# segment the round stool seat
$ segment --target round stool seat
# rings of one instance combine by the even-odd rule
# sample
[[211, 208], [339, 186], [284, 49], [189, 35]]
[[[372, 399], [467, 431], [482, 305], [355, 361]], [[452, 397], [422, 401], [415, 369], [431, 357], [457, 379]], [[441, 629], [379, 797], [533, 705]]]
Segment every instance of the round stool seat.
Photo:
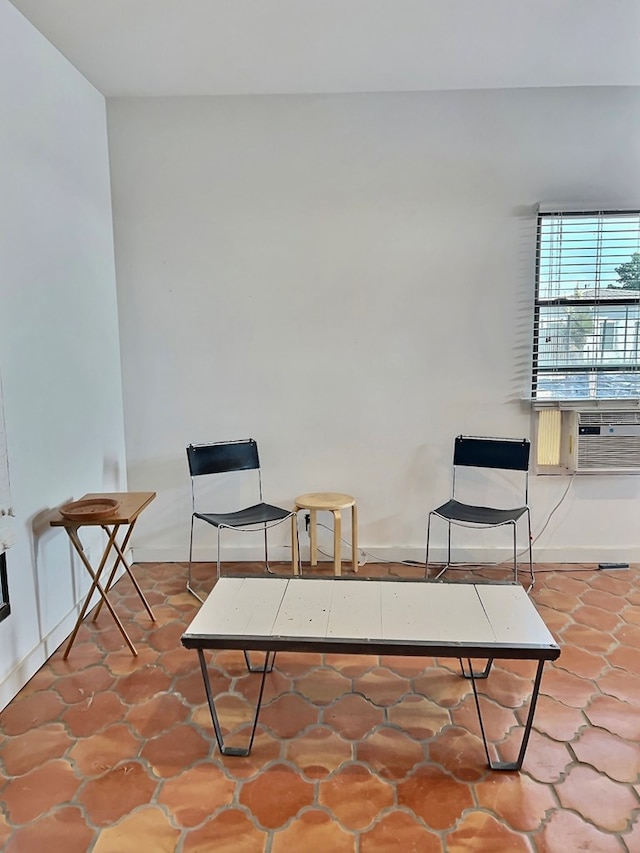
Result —
[[347, 494], [331, 492], [318, 492], [314, 493], [310, 493], [299, 496], [295, 499], [296, 506], [300, 509], [312, 509], [322, 511], [330, 511], [349, 508], [355, 504], [355, 498]]
[[357, 532], [357, 507], [355, 498], [348, 494], [333, 492], [315, 492], [301, 495], [296, 498], [294, 504], [294, 513], [292, 517], [292, 562], [294, 575], [299, 573], [299, 564], [297, 514], [298, 510], [309, 510], [310, 566], [317, 566], [317, 512], [327, 511], [333, 513], [334, 527], [334, 575], [341, 576], [341, 529], [342, 525], [341, 510], [351, 508], [352, 568], [355, 573], [358, 568]]

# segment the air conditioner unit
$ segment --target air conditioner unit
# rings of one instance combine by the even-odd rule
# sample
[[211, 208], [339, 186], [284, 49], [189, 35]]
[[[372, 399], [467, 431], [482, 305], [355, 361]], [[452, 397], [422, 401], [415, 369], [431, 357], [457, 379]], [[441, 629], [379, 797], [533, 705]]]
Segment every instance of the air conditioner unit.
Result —
[[609, 473], [640, 473], [640, 410], [630, 411], [594, 411], [576, 411], [569, 413], [571, 419], [568, 434], [567, 464], [569, 469], [576, 472]]

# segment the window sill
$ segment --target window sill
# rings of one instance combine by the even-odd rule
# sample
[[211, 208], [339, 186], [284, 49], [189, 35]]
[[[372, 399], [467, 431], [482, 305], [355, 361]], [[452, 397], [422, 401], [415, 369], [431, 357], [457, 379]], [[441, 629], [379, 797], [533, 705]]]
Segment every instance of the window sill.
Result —
[[586, 399], [554, 400], [543, 400], [531, 399], [528, 401], [533, 411], [537, 411], [545, 409], [558, 409], [562, 411], [596, 411], [600, 409], [608, 411], [619, 411], [640, 408], [640, 398], [634, 398]]

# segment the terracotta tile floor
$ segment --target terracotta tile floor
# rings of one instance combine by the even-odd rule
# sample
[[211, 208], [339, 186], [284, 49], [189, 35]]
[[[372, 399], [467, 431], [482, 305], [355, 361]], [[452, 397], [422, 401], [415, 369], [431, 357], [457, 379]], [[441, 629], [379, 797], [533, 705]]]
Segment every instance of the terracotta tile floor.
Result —
[[[134, 569], [156, 613], [157, 623], [150, 623], [126, 578], [117, 583], [111, 597], [138, 647], [139, 657], [131, 656], [106, 611], [96, 623], [86, 620], [66, 663], [59, 649], [0, 715], [0, 848], [8, 853], [148, 853], [210, 851], [288, 853], [327, 851], [342, 853], [509, 851], [516, 853], [640, 853], [640, 566], [617, 572], [599, 572], [588, 566], [539, 566], [532, 597], [563, 649], [559, 659], [546, 667], [528, 752], [521, 773], [488, 771], [469, 683], [459, 677], [456, 661], [393, 657], [279, 654], [270, 676], [252, 754], [248, 758], [221, 757], [215, 746], [196, 654], [181, 647], [180, 636], [199, 605], [184, 589], [185, 567], [178, 564], [143, 564]], [[529, 696], [533, 663], [498, 661], [481, 690], [489, 737], [509, 756]], [[220, 698], [221, 720], [230, 738], [245, 736], [259, 676], [247, 674], [241, 653], [221, 652], [211, 656], [212, 683]], [[360, 574], [418, 576], [418, 569], [391, 564], [364, 566]], [[236, 564], [232, 570], [245, 574], [263, 571], [254, 564]], [[210, 579], [214, 568], [205, 565], [197, 571]]]

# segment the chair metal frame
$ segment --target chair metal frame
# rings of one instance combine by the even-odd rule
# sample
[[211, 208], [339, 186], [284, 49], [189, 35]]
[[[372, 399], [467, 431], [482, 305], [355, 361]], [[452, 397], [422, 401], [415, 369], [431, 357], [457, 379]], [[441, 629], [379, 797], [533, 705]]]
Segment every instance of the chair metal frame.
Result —
[[[295, 512], [263, 502], [262, 476], [257, 443], [254, 439], [241, 439], [236, 440], [201, 444], [190, 444], [186, 449], [191, 481], [191, 517], [187, 590], [202, 602], [204, 600], [192, 586], [193, 544], [194, 522], [196, 518], [204, 521], [217, 529], [217, 548], [216, 555], [217, 579], [221, 577], [221, 533], [223, 529], [231, 529], [243, 532], [264, 532], [264, 561], [266, 570], [270, 571], [268, 559], [268, 529], [291, 519]], [[197, 477], [253, 470], [257, 472], [258, 493], [259, 503], [231, 512], [202, 512], [196, 510], [196, 481]]]
[[[431, 521], [434, 516], [447, 522], [447, 561], [434, 578], [439, 579], [451, 566], [451, 530], [453, 525], [481, 529], [489, 529], [511, 525], [513, 530], [513, 582], [518, 582], [518, 566], [517, 533], [518, 521], [525, 515], [527, 522], [530, 584], [527, 591], [531, 590], [535, 582], [532, 553], [531, 516], [528, 504], [530, 443], [529, 439], [499, 438], [461, 435], [456, 437], [454, 444], [452, 488], [450, 501], [429, 512], [427, 524], [425, 567], [425, 576], [429, 578], [429, 556]], [[501, 509], [491, 506], [478, 506], [456, 500], [456, 475], [458, 467], [468, 467], [509, 471], [521, 471], [524, 476], [524, 505], [509, 509]]]

